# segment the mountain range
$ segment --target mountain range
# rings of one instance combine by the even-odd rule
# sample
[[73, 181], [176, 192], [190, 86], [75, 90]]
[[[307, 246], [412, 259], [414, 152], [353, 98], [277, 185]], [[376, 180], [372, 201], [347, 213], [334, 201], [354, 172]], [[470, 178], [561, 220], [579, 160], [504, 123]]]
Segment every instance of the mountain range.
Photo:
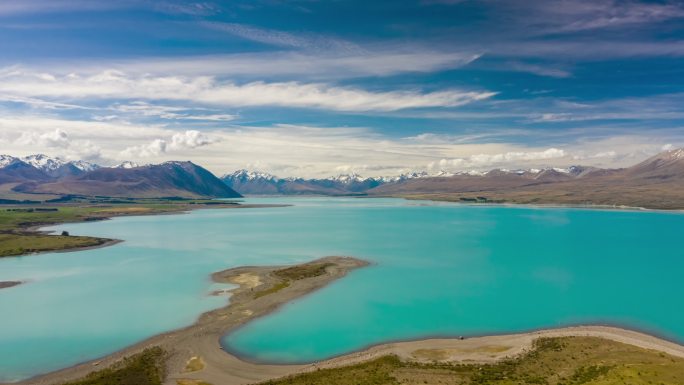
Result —
[[346, 174], [328, 178], [279, 178], [268, 173], [240, 170], [225, 175], [219, 179], [207, 170], [191, 162], [173, 161], [155, 165], [139, 165], [129, 161], [112, 167], [104, 167], [84, 161], [66, 161], [41, 155], [34, 155], [22, 158], [0, 155], [0, 198], [6, 197], [7, 193], [35, 195], [39, 194], [125, 197], [139, 198], [166, 197], [196, 198], [201, 197], [239, 197], [243, 194], [258, 195], [396, 196], [450, 201], [573, 204], [623, 205], [656, 208], [684, 208], [684, 148], [661, 153], [633, 166], [620, 169], [607, 169], [579, 166], [518, 170], [497, 169], [486, 172], [442, 172], [432, 175], [424, 171], [396, 176], [365, 178], [355, 174]]
[[398, 196], [442, 200], [474, 202], [489, 202], [620, 205], [657, 208], [684, 208], [684, 148], [662, 152], [634, 166], [620, 169], [606, 169], [578, 166], [521, 170], [494, 169], [488, 172], [469, 172], [449, 173], [443, 171], [436, 175], [430, 175], [425, 172], [408, 174], [392, 177], [363, 178], [354, 174], [323, 179], [279, 178], [269, 174], [240, 170], [222, 177], [223, 181], [240, 193], [256, 195], [301, 195], [305, 194], [330, 195]]
[[390, 191], [407, 187], [415, 187], [418, 193], [424, 185], [429, 190], [434, 188], [433, 184], [443, 184], [447, 186], [456, 181], [463, 181], [474, 186], [483, 184], [494, 186], [504, 185], [508, 186], [528, 184], [532, 181], [544, 182], [568, 180], [596, 170], [592, 168], [577, 166], [573, 166], [567, 169], [555, 168], [523, 170], [511, 170], [497, 169], [485, 173], [473, 171], [453, 173], [442, 171], [436, 174], [429, 174], [424, 171], [404, 174], [388, 177], [372, 177], [364, 178], [357, 174], [343, 174], [338, 176], [321, 179], [287, 178], [279, 178], [268, 173], [251, 171], [242, 169], [225, 175], [221, 178], [227, 185], [243, 194], [254, 195], [362, 195], [381, 193], [386, 189]]
[[241, 196], [207, 170], [191, 162], [166, 162], [161, 164], [140, 166], [129, 161], [113, 167], [104, 167], [84, 161], [67, 161], [38, 154], [20, 158], [0, 154], [0, 193], [28, 194], [39, 200], [40, 194], [55, 195], [74, 195], [142, 198], [178, 197], [187, 198], [232, 198]]

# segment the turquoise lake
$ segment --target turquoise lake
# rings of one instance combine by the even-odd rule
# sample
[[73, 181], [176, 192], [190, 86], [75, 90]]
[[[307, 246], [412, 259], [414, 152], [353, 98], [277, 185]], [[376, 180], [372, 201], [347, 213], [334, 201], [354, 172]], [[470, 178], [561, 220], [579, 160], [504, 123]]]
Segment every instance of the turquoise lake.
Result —
[[225, 210], [202, 210], [180, 215], [117, 218], [108, 221], [55, 226], [70, 233], [124, 239], [124, 243], [101, 249], [0, 259], [0, 280], [27, 280], [27, 284], [0, 291], [0, 381], [15, 381], [111, 353], [146, 337], [192, 323], [200, 313], [226, 304], [227, 298], [208, 295], [219, 286], [208, 279], [211, 272], [242, 265], [295, 263], [330, 255], [351, 255], [374, 263], [357, 271], [319, 291], [288, 304], [275, 313], [252, 322], [221, 340], [225, 347], [251, 360], [288, 363], [320, 360], [381, 342], [435, 336], [494, 334], [576, 324], [611, 324], [643, 330], [677, 341], [684, 341], [684, 241], [684, 215], [673, 213], [445, 204], [387, 199], [317, 198], [250, 198], [252, 203], [290, 203], [292, 207]]

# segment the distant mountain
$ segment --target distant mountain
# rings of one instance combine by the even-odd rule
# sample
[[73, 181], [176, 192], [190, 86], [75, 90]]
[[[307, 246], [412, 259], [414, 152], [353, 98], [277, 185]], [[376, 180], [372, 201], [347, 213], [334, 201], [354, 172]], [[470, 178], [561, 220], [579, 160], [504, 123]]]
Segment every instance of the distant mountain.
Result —
[[22, 158], [20, 160], [40, 170], [53, 177], [78, 176], [97, 169], [101, 166], [81, 160], [77, 161], [66, 161], [58, 158], [49, 157], [40, 153]]
[[[5, 169], [5, 175], [9, 171], [6, 167], [15, 166], [15, 175], [17, 170], [24, 169], [28, 171], [25, 166], [17, 166], [20, 162], [32, 168], [41, 172], [50, 177], [57, 178], [80, 175], [99, 168], [100, 166], [84, 161], [66, 161], [59, 158], [54, 158], [41, 154], [37, 154], [19, 158], [6, 155], [0, 155], [0, 169]], [[31, 180], [36, 179], [44, 179], [41, 175], [35, 174], [31, 177], [24, 173], [24, 176]]]
[[221, 178], [228, 186], [242, 194], [255, 195], [358, 195], [385, 182], [381, 179], [361, 177], [355, 174], [345, 174], [334, 177], [323, 179], [285, 178], [279, 178], [267, 173], [244, 170], [238, 170]]
[[18, 158], [11, 157], [3, 154], [0, 163], [0, 184], [36, 182], [45, 182], [50, 180], [53, 178], [43, 171], [34, 167], [29, 164], [22, 161]]
[[137, 163], [129, 161], [125, 161], [123, 162], [112, 167], [112, 168], [121, 169], [127, 169], [141, 167]]
[[397, 176], [373, 177], [366, 178], [355, 174], [343, 174], [338, 176], [320, 179], [288, 178], [279, 178], [268, 173], [240, 170], [224, 175], [221, 179], [229, 186], [242, 194], [259, 195], [364, 195], [370, 193], [396, 193], [404, 190], [419, 191], [424, 189], [433, 190], [439, 185], [438, 191], [450, 191], [462, 185], [466, 190], [473, 189], [479, 189], [484, 181], [484, 186], [515, 186], [572, 179], [594, 169], [578, 166], [574, 166], [567, 169], [508, 170], [498, 169], [484, 173], [475, 171], [452, 173], [443, 170], [435, 174], [429, 174], [425, 171], [402, 174]]
[[129, 162], [120, 168], [104, 167], [81, 161], [64, 161], [58, 158], [50, 158], [43, 155], [36, 155], [23, 158], [19, 158], [3, 155], [0, 159], [0, 185], [7, 185], [1, 189], [24, 193], [70, 195], [128, 197], [184, 197], [188, 198], [211, 197], [231, 198], [241, 196], [207, 170], [190, 162], [168, 162], [157, 165], [149, 165], [140, 167]]
[[575, 166], [567, 169], [525, 170], [494, 170], [482, 175], [458, 175], [442, 178], [429, 177], [382, 185], [366, 192], [372, 196], [399, 196], [454, 201], [477, 202], [503, 202], [537, 204], [552, 204], [628, 206], [664, 209], [684, 209], [684, 150], [680, 149], [659, 154], [631, 167], [620, 169], [602, 169]]
[[622, 173], [623, 174], [632, 178], [640, 178], [654, 180], [680, 179], [684, 178], [684, 149], [675, 149], [658, 154], [638, 164], [624, 170]]
[[183, 197], [187, 198], [208, 197], [232, 198], [241, 196], [205, 169], [190, 162], [167, 162], [157, 165], [151, 165], [133, 168], [100, 168], [76, 178], [63, 179], [30, 187], [26, 192], [60, 194], [72, 194], [93, 196], [150, 197]]

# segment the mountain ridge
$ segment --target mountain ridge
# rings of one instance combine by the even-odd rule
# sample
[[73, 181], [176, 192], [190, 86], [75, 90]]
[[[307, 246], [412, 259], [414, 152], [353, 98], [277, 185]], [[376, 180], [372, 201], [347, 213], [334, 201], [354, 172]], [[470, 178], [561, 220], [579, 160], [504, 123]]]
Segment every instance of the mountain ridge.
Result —
[[39, 154], [22, 158], [0, 155], [0, 185], [4, 184], [2, 190], [16, 193], [123, 197], [142, 198], [178, 197], [187, 198], [235, 198], [241, 196], [207, 170], [191, 162], [170, 161], [155, 165], [139, 166], [129, 162], [122, 167], [103, 167], [84, 161], [67, 161]]

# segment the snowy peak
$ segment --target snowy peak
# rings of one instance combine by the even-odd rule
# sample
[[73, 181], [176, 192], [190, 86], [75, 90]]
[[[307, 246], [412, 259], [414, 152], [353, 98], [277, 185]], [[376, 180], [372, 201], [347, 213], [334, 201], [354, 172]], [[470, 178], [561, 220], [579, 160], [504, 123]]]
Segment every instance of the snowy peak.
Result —
[[370, 180], [373, 178], [364, 178], [359, 175], [355, 173], [350, 173], [352, 174], [342, 174], [335, 177], [326, 178], [329, 180], [342, 183], [347, 184], [355, 182], [365, 182], [366, 180]]
[[0, 168], [4, 168], [10, 165], [20, 161], [18, 158], [7, 155], [0, 155]]
[[50, 173], [56, 171], [65, 166], [72, 166], [76, 169], [84, 172], [88, 172], [100, 168], [100, 166], [89, 162], [80, 160], [74, 161], [66, 161], [58, 157], [50, 157], [43, 154], [34, 154], [36, 155], [31, 155], [21, 158], [20, 160], [42, 171]]
[[80, 170], [84, 172], [88, 172], [96, 170], [100, 168], [100, 166], [96, 164], [85, 161], [78, 160], [80, 161], [72, 161], [67, 164], [69, 164]]
[[59, 158], [55, 158], [47, 156], [43, 154], [34, 154], [36, 155], [31, 155], [21, 158], [21, 162], [22, 161], [42, 171], [49, 172], [54, 171], [68, 163]]
[[125, 161], [123, 162], [112, 167], [112, 168], [121, 169], [128, 169], [141, 167], [137, 163], [129, 161]]
[[676, 161], [684, 159], [684, 148], [678, 148], [680, 149], [675, 149], [667, 151], [661, 154], [659, 156], [665, 160], [669, 160]]
[[244, 181], [249, 181], [262, 180], [273, 181], [278, 178], [268, 173], [256, 171], [249, 171], [245, 169], [241, 169], [234, 172], [230, 174], [225, 174], [221, 179], [230, 179]]

